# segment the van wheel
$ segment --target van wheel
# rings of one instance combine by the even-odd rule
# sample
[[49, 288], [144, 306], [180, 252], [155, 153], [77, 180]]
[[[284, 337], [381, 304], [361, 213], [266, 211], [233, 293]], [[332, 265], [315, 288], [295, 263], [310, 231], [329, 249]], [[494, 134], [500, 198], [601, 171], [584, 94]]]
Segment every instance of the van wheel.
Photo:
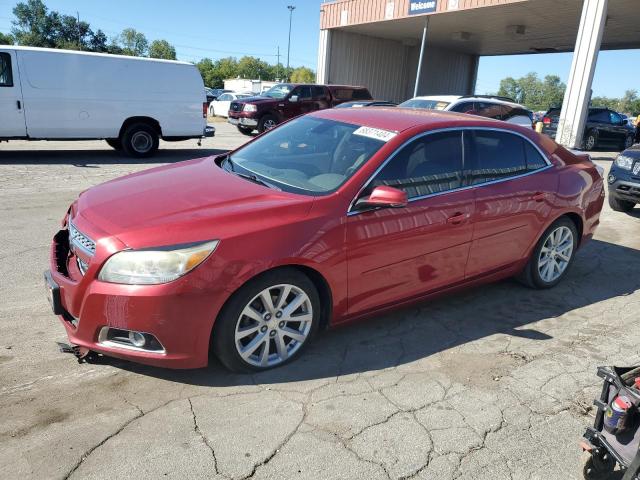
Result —
[[107, 144], [111, 147], [116, 150], [122, 150], [122, 144], [120, 140], [120, 139], [115, 138], [113, 139], [107, 139], [105, 140]]
[[213, 350], [221, 362], [232, 371], [241, 372], [258, 372], [283, 365], [297, 357], [310, 342], [318, 329], [320, 321], [320, 297], [312, 281], [300, 271], [289, 268], [283, 268], [266, 273], [247, 283], [234, 294], [222, 310], [216, 321], [212, 337]]
[[158, 148], [159, 144], [159, 136], [155, 129], [151, 126], [145, 123], [135, 123], [126, 128], [122, 136], [122, 145], [125, 152], [130, 156], [138, 158], [150, 157]]
[[523, 283], [531, 288], [540, 289], [550, 288], [558, 284], [566, 274], [573, 262], [578, 243], [578, 235], [576, 227], [573, 221], [566, 217], [561, 217], [550, 226], [543, 234], [537, 244], [525, 268], [518, 278]]
[[608, 200], [610, 206], [614, 211], [619, 212], [623, 212], [627, 213], [634, 209], [635, 203], [630, 201], [622, 200], [609, 195]]
[[587, 133], [587, 135], [584, 140], [584, 150], [589, 151], [591, 151], [596, 147], [598, 139], [598, 136], [596, 131], [592, 130]]
[[242, 126], [237, 126], [238, 131], [244, 135], [250, 136], [252, 134], [253, 130], [253, 128], [246, 127]]
[[260, 120], [258, 124], [258, 130], [261, 134], [265, 131], [270, 130], [277, 126], [278, 122], [277, 118], [272, 115], [264, 115]]

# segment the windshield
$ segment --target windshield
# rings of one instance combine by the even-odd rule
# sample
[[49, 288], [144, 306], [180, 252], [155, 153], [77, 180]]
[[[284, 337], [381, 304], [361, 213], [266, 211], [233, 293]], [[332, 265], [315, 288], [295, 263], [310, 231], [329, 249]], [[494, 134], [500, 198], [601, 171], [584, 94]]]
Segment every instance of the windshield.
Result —
[[287, 96], [292, 90], [292, 86], [287, 84], [279, 84], [274, 86], [270, 89], [262, 93], [261, 95], [277, 99], [281, 99]]
[[449, 104], [449, 102], [437, 101], [438, 100], [415, 99], [410, 99], [398, 105], [399, 107], [410, 108], [424, 109], [435, 110], [444, 110]]
[[377, 152], [386, 142], [378, 138], [389, 140], [395, 133], [330, 120], [311, 117], [300, 117], [264, 134], [232, 154], [223, 166], [240, 174], [254, 175], [261, 180], [285, 191], [310, 195], [320, 195], [336, 190]]

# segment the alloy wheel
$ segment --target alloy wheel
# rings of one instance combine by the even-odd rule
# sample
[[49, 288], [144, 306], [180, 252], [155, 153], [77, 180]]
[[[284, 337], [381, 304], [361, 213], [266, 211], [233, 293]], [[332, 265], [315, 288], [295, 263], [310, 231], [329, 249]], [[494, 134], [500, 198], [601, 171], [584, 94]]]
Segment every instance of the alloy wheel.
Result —
[[309, 296], [300, 288], [290, 284], [281, 284], [265, 288], [250, 301], [242, 311], [236, 323], [235, 334], [235, 346], [238, 353], [243, 360], [251, 365], [258, 367], [271, 367], [282, 363], [299, 350], [307, 339], [311, 331], [313, 316], [312, 305]]
[[573, 254], [574, 244], [573, 233], [567, 226], [560, 226], [550, 233], [544, 243], [539, 255], [538, 264], [538, 271], [542, 280], [547, 283], [551, 283], [558, 279], [566, 270], [571, 260]]
[[596, 141], [595, 137], [591, 134], [587, 137], [586, 142], [586, 149], [588, 150], [592, 150], [595, 146]]
[[276, 125], [276, 123], [274, 120], [270, 119], [269, 119], [265, 121], [263, 125], [264, 125], [264, 129], [267, 130], [273, 129]]
[[634, 143], [634, 137], [630, 136], [628, 136], [625, 141], [625, 149], [630, 148]]

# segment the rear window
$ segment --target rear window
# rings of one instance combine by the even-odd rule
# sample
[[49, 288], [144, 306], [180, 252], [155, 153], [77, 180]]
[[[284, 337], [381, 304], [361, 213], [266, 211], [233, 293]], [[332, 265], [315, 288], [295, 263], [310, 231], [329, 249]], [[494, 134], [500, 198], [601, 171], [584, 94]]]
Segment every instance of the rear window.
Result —
[[349, 88], [338, 88], [333, 91], [333, 95], [336, 99], [341, 101], [360, 100], [367, 100], [372, 98], [368, 90], [363, 88], [359, 89]]
[[410, 108], [422, 109], [435, 110], [443, 110], [451, 103], [442, 101], [419, 99], [410, 99], [398, 105], [399, 107]]
[[0, 53], [0, 87], [12, 87], [13, 83], [11, 65], [11, 56], [7, 53]]

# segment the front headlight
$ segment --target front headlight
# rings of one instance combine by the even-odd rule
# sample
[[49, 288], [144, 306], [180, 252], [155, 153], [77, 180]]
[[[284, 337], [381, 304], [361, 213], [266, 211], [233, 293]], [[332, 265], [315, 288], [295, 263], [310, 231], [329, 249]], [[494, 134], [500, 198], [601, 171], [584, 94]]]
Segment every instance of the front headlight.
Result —
[[632, 166], [634, 162], [634, 159], [624, 155], [619, 155], [615, 161], [615, 164], [619, 167], [626, 170], [631, 170]]
[[256, 112], [257, 110], [257, 109], [256, 105], [252, 104], [245, 104], [243, 108], [243, 111], [246, 112]]
[[214, 251], [218, 244], [218, 240], [185, 247], [176, 246], [153, 249], [121, 251], [110, 257], [100, 271], [98, 279], [105, 282], [134, 285], [146, 285], [167, 283], [184, 275], [200, 264]]

